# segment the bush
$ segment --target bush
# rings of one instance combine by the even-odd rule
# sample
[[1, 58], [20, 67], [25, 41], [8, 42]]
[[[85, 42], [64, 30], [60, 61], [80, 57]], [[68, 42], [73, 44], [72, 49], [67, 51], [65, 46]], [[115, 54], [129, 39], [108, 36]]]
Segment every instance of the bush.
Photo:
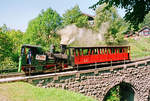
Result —
[[108, 45], [119, 45], [124, 44], [125, 40], [124, 41], [124, 36], [120, 33], [118, 33], [114, 36], [110, 35], [112, 34], [107, 33], [106, 35], [105, 33], [105, 43]]
[[11, 69], [17, 68], [17, 63], [13, 61], [10, 57], [7, 57], [3, 60], [5, 61], [2, 61], [0, 66], [0, 70]]

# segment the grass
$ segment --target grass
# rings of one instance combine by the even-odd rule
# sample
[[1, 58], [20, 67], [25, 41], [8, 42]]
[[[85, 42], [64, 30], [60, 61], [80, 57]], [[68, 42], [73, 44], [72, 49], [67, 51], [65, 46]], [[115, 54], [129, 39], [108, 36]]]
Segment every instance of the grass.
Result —
[[97, 101], [93, 99], [94, 98], [84, 96], [84, 95], [76, 93], [69, 91], [64, 90], [55, 88], [41, 88], [33, 86], [30, 84], [22, 82], [17, 82], [13, 83], [8, 83], [0, 84], [0, 101]]
[[142, 58], [146, 56], [150, 56], [150, 38], [146, 37], [148, 38], [144, 37], [140, 37], [140, 38], [136, 40], [134, 39], [129, 38], [128, 41], [128, 43], [131, 47], [131, 58], [133, 59], [138, 58]]

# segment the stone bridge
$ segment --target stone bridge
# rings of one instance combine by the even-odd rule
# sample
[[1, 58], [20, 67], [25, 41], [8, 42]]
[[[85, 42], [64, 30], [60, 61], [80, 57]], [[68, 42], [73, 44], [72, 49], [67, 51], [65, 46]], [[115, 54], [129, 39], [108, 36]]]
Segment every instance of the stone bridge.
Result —
[[74, 72], [59, 74], [58, 76], [58, 74], [40, 79], [41, 78], [38, 78], [30, 80], [29, 81], [38, 86], [46, 88], [54, 87], [59, 88], [65, 89], [81, 93], [87, 96], [91, 96], [97, 99], [99, 100], [97, 101], [104, 101], [104, 99], [106, 95], [110, 90], [112, 88], [116, 86], [117, 85], [122, 85], [122, 83], [124, 87], [127, 91], [128, 88], [132, 90], [133, 96], [132, 101], [150, 101], [149, 99], [150, 93], [150, 60], [148, 61], [149, 60], [145, 61], [139, 62], [123, 65], [106, 67], [102, 68], [97, 68], [90, 70], [85, 70]]

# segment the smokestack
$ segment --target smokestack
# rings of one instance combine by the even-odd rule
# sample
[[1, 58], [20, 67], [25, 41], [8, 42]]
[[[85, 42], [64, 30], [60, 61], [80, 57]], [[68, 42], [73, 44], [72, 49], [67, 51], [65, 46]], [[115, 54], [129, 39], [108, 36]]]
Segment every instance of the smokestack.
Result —
[[64, 54], [66, 50], [67, 45], [65, 44], [61, 44], [61, 53]]

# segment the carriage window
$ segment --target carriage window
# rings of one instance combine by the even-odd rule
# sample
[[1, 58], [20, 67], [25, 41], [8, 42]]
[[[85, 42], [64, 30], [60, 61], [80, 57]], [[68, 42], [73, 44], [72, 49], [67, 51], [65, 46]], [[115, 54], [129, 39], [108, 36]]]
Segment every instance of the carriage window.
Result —
[[96, 54], [97, 54], [97, 49], [93, 49], [93, 55]]
[[107, 54], [110, 54], [109, 48], [106, 49]]
[[104, 54], [104, 49], [101, 49], [101, 54]]
[[83, 49], [83, 55], [88, 55], [88, 49]]
[[104, 55], [105, 53], [105, 49], [103, 47], [102, 52]]
[[125, 48], [125, 53], [129, 52], [128, 51], [128, 48]]
[[90, 48], [89, 50], [89, 55], [93, 54], [92, 53], [92, 50]]
[[119, 53], [122, 53], [122, 48], [119, 48]]
[[98, 49], [96, 48], [95, 50], [95, 54], [98, 54]]
[[75, 49], [75, 55], [77, 56], [81, 56], [82, 54], [82, 49]]
[[90, 49], [88, 49], [88, 55], [90, 55]]
[[119, 48], [119, 53], [122, 53], [122, 48]]
[[79, 49], [78, 53], [79, 51], [79, 56], [82, 56], [83, 55], [83, 51], [82, 50], [84, 49]]
[[117, 47], [116, 52], [117, 53], [119, 53], [119, 49]]
[[119, 48], [117, 48], [117, 53], [121, 53], [121, 49]]
[[127, 53], [128, 53], [128, 48], [124, 48], [124, 52]]
[[115, 53], [115, 49], [113, 48], [111, 48], [111, 52], [112, 54]]
[[107, 49], [105, 48], [104, 50], [104, 54], [107, 54]]
[[80, 56], [80, 49], [77, 49], [77, 56]]
[[123, 48], [119, 48], [119, 53], [123, 53]]
[[90, 50], [90, 55], [94, 54], [93, 53], [93, 50], [91, 48]]
[[122, 52], [125, 53], [126, 52], [126, 48], [122, 48]]
[[102, 50], [102, 54], [105, 54], [105, 49], [103, 48]]
[[111, 54], [111, 48], [108, 48], [108, 54]]
[[100, 49], [98, 47], [97, 52], [98, 50], [98, 54], [100, 54]]
[[76, 49], [73, 49], [73, 53], [76, 57], [77, 56]]

